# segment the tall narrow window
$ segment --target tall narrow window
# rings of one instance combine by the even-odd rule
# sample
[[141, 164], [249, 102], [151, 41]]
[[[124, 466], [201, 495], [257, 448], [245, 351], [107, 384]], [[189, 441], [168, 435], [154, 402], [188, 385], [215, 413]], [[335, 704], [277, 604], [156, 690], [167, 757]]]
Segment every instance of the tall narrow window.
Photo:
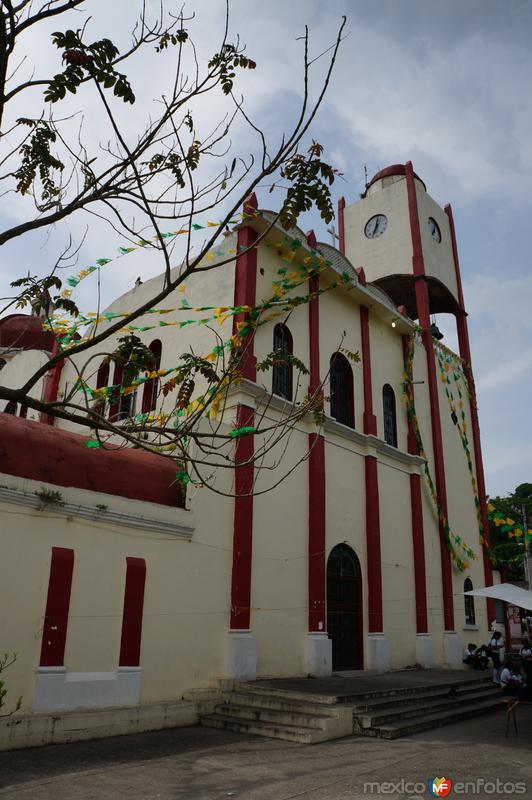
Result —
[[[125, 394], [120, 391], [124, 384], [125, 374], [125, 366], [120, 364], [116, 364], [113, 377], [113, 384], [116, 388], [110, 401], [109, 416], [111, 421], [115, 421], [123, 420], [135, 414], [136, 400], [137, 391], [129, 391]], [[131, 375], [128, 375], [128, 385], [132, 379]]]
[[397, 448], [396, 404], [394, 392], [391, 386], [386, 383], [383, 388], [383, 410], [384, 432], [384, 438], [387, 443]]
[[[144, 385], [144, 390], [142, 400], [142, 413], [148, 413], [155, 409], [156, 405], [159, 385], [159, 379], [156, 377], [147, 381]], [[161, 341], [157, 339], [150, 344], [149, 348], [153, 354], [153, 360], [149, 367], [152, 372], [156, 372], [160, 369], [162, 349]]]
[[354, 427], [354, 400], [353, 396], [354, 392], [352, 369], [346, 357], [339, 353], [335, 353], [331, 358], [330, 363], [330, 398], [331, 416], [339, 422], [350, 427]]
[[14, 401], [8, 401], [4, 409], [4, 413], [15, 415], [17, 414], [18, 406], [16, 402]]
[[[475, 614], [474, 597], [465, 595], [464, 599], [465, 603], [465, 625], [476, 625]], [[471, 591], [473, 590], [473, 586], [472, 582], [470, 578], [466, 578], [464, 582], [464, 592]]]
[[[292, 364], [282, 361], [273, 364], [272, 387], [273, 393], [292, 401]], [[293, 342], [291, 334], [286, 325], [282, 324], [276, 324], [274, 330], [273, 350], [284, 355], [292, 355], [293, 351]]]
[[[97, 375], [96, 388], [98, 389], [107, 387], [109, 380], [110, 367], [108, 362], [105, 361], [100, 364]], [[102, 417], [105, 415], [106, 407], [106, 400], [103, 398], [98, 401], [94, 408], [95, 413]]]

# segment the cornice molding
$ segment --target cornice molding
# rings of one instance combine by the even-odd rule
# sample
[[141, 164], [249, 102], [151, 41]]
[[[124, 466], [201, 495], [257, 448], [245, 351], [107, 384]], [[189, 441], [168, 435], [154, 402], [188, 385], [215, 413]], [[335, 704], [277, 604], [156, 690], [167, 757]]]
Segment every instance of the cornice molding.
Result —
[[[44, 513], [48, 511], [67, 517], [74, 517], [88, 520], [94, 522], [138, 529], [148, 532], [168, 534], [187, 541], [191, 540], [194, 530], [194, 524], [175, 523], [113, 510], [109, 508], [100, 507], [63, 501], [59, 502], [46, 502], [35, 493], [7, 487], [0, 487], [0, 500]], [[191, 516], [191, 512], [176, 508], [176, 514], [187, 514]], [[101, 499], [106, 499], [104, 494]]]

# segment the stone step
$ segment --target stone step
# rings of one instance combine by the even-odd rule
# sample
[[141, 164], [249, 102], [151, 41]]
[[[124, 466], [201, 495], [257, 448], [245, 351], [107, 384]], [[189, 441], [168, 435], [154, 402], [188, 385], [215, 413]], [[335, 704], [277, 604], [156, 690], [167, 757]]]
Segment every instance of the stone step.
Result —
[[331, 720], [331, 716], [313, 713], [298, 712], [279, 710], [273, 710], [269, 708], [262, 708], [255, 706], [240, 705], [233, 702], [233, 697], [229, 703], [217, 705], [215, 709], [215, 714], [246, 720], [265, 722], [312, 729], [325, 730], [328, 724]]
[[426, 714], [422, 716], [409, 718], [371, 728], [363, 729], [360, 733], [366, 736], [373, 736], [388, 739], [396, 739], [407, 735], [453, 723], [483, 714], [493, 712], [502, 708], [500, 695], [490, 700], [479, 703], [470, 703], [445, 711], [433, 714]]
[[[426, 704], [434, 700], [436, 702], [443, 698], [448, 698], [449, 690], [448, 686], [443, 688], [435, 688], [434, 691], [428, 692], [391, 697], [376, 698], [354, 703], [353, 708], [355, 714], [359, 714], [377, 712], [389, 708], [398, 708], [403, 706], [422, 705]], [[458, 688], [456, 690], [456, 700], [468, 700], [486, 692], [492, 691], [496, 691], [496, 687], [491, 683], [485, 683], [476, 685]]]
[[307, 713], [312, 714], [317, 713], [325, 715], [335, 715], [335, 705], [320, 703], [315, 703], [313, 695], [305, 695], [303, 700], [292, 698], [288, 695], [278, 693], [274, 694], [266, 694], [255, 692], [234, 691], [229, 696], [229, 702], [242, 706], [253, 707], [291, 713]]
[[322, 731], [276, 723], [270, 723], [258, 721], [246, 720], [217, 713], [200, 717], [201, 724], [210, 727], [248, 734], [261, 736], [306, 744], [310, 744], [324, 740], [324, 736]]
[[371, 709], [366, 713], [354, 713], [354, 728], [357, 733], [362, 729], [374, 727], [378, 728], [385, 724], [400, 720], [434, 714], [443, 711], [449, 711], [485, 701], [500, 701], [500, 690], [488, 688], [480, 692], [464, 694], [460, 693], [454, 701], [445, 696], [426, 698], [425, 703], [413, 702], [411, 704], [398, 706], [377, 710]]
[[337, 702], [337, 698], [332, 695], [323, 695], [300, 691], [287, 689], [283, 689], [272, 686], [264, 685], [261, 681], [253, 682], [243, 682], [235, 681], [233, 692], [239, 694], [243, 692], [247, 694], [258, 694], [262, 696], [270, 696], [276, 698], [282, 698], [288, 701], [301, 701], [314, 704], [332, 705]]
[[455, 687], [457, 691], [464, 688], [477, 686], [481, 684], [491, 684], [491, 674], [484, 677], [476, 678], [450, 679], [444, 683], [440, 683], [436, 686], [432, 684], [421, 684], [385, 689], [368, 690], [350, 693], [324, 695], [288, 689], [267, 685], [266, 681], [246, 682], [235, 682], [234, 691], [238, 693], [257, 694], [264, 696], [269, 695], [278, 699], [283, 698], [289, 700], [317, 703], [325, 705], [332, 705], [336, 703], [362, 703], [366, 700], [402, 697], [426, 693], [437, 690], [448, 692], [451, 687]]

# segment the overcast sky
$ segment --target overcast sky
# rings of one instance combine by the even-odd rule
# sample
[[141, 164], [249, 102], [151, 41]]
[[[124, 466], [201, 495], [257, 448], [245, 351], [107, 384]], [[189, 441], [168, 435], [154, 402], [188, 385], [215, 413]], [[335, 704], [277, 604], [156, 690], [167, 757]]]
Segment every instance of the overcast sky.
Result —
[[[333, 188], [335, 202], [341, 194], [352, 203], [363, 189], [365, 166], [370, 176], [387, 165], [411, 160], [436, 201], [453, 205], [477, 388], [487, 489], [490, 494], [505, 494], [522, 482], [532, 482], [532, 427], [531, 420], [532, 368], [531, 328], [532, 272], [530, 268], [532, 204], [532, 2], [524, 0], [330, 0], [326, 3], [309, 0], [232, 0], [230, 29], [241, 36], [258, 67], [241, 80], [248, 111], [273, 141], [288, 129], [298, 111], [301, 94], [301, 35], [307, 23], [311, 36], [311, 56], [317, 56], [332, 43], [343, 14], [348, 17], [347, 29], [329, 91], [310, 134], [325, 146], [327, 156], [345, 175]], [[27, 270], [45, 272], [67, 231], [61, 225], [49, 239], [42, 234], [14, 242], [0, 251], [2, 296], [9, 280]], [[94, 36], [107, 35], [123, 47], [127, 43], [138, 0], [90, 0], [87, 4]], [[223, 25], [224, 3], [219, 0], [186, 4], [197, 16], [193, 31], [203, 63], [215, 49]], [[49, 31], [80, 26], [83, 15], [72, 14], [71, 19], [28, 37], [27, 47], [42, 74], [57, 72], [61, 61], [49, 41]], [[103, 279], [107, 301], [129, 288], [139, 273], [146, 277], [158, 267], [133, 257]], [[130, 71], [139, 97], [157, 99], [164, 91], [165, 75], [150, 56]], [[92, 224], [81, 254], [80, 267], [120, 244], [115, 235]], [[86, 136], [96, 144], [101, 135], [94, 98], [85, 100]], [[2, 227], [24, 217], [23, 205], [16, 199], [3, 203], [0, 221]], [[154, 106], [145, 101], [131, 109], [127, 122], [132, 134]], [[437, 323], [446, 333], [445, 342], [455, 349], [454, 320], [440, 315]], [[202, 108], [203, 122], [216, 121], [223, 98]], [[311, 214], [301, 227], [314, 227], [319, 239], [328, 238], [319, 219]], [[252, 147], [247, 131], [236, 128], [233, 139], [237, 147]], [[77, 220], [68, 227], [74, 237], [82, 235], [86, 220]], [[325, 61], [324, 56], [312, 68], [316, 87]], [[258, 200], [265, 206], [273, 205], [265, 187]], [[17, 114], [31, 114], [25, 106]]]

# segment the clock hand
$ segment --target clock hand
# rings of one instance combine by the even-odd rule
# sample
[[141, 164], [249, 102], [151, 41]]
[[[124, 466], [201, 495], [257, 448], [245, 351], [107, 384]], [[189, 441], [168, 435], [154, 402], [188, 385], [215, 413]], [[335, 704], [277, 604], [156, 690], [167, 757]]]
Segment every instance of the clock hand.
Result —
[[379, 225], [379, 222], [378, 217], [375, 221], [375, 224], [372, 233], [373, 237], [376, 233]]

